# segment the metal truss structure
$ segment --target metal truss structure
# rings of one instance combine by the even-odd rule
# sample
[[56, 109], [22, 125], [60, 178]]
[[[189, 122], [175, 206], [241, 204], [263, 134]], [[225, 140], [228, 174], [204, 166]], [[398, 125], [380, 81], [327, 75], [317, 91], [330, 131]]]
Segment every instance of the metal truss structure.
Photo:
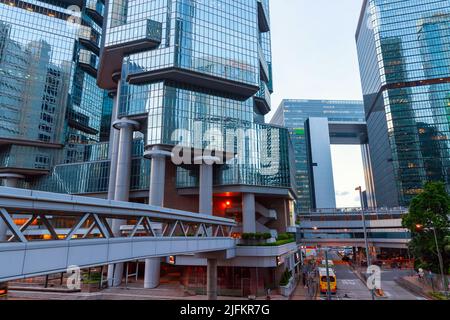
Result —
[[[112, 201], [94, 198], [65, 195], [10, 188], [0, 187], [0, 224], [9, 231], [6, 238], [0, 240], [0, 281], [4, 281], [65, 271], [71, 266], [90, 267], [120, 262], [134, 261], [145, 258], [228, 250], [235, 248], [235, 241], [231, 236], [235, 222], [229, 219], [135, 203]], [[43, 230], [46, 235], [45, 239], [27, 234], [31, 227]], [[20, 225], [16, 224], [17, 218], [21, 221]]]

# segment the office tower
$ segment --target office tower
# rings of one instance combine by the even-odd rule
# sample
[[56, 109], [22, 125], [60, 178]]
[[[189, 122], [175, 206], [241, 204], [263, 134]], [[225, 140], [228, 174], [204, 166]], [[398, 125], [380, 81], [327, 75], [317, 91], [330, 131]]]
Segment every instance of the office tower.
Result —
[[66, 2], [44, 1], [23, 1], [9, 0], [0, 2], [0, 175], [5, 185], [32, 187], [34, 182], [49, 174], [55, 164], [78, 161], [86, 156], [87, 146], [100, 141], [102, 108], [112, 99], [105, 95], [105, 91], [96, 85], [96, 77], [102, 30], [104, 3], [95, 0]]
[[450, 4], [448, 0], [436, 1], [383, 1], [373, 0], [364, 2], [356, 36], [368, 132], [375, 193], [378, 206], [407, 206], [412, 198], [422, 191], [425, 181], [443, 181], [450, 192], [448, 151], [449, 145], [449, 121], [448, 94], [450, 90]]
[[[218, 265], [219, 293], [235, 295], [264, 294], [266, 288], [277, 287], [282, 273], [287, 269], [294, 271], [300, 262], [296, 254], [297, 246], [294, 237], [278, 236], [287, 232], [295, 233], [295, 211], [296, 191], [293, 185], [292, 149], [287, 129], [264, 123], [264, 117], [270, 110], [270, 95], [273, 88], [272, 83], [269, 2], [265, 0], [205, 1], [184, 0], [108, 1], [105, 8], [101, 41], [99, 45], [96, 84], [102, 89], [96, 97], [103, 100], [98, 115], [98, 142], [79, 149], [82, 154], [74, 154], [52, 167], [49, 175], [27, 180], [24, 186], [33, 189], [150, 204], [156, 206], [235, 219], [238, 225], [232, 235], [241, 242], [248, 235], [262, 234], [277, 250], [267, 253], [267, 246], [242, 245], [222, 256], [192, 255], [176, 256], [169, 265], [166, 258], [141, 259], [145, 288], [155, 288], [167, 269], [174, 268], [181, 274], [180, 282], [194, 290], [205, 290], [206, 266], [213, 263]], [[120, 263], [109, 267], [109, 284], [114, 287], [120, 284], [123, 274], [123, 267]], [[111, 225], [115, 236], [127, 236], [126, 220]], [[71, 112], [79, 122], [86, 124], [89, 117]], [[154, 225], [155, 234], [164, 232]]]
[[307, 211], [311, 209], [322, 208], [330, 209], [336, 206], [333, 175], [332, 170], [330, 144], [355, 144], [363, 146], [363, 151], [366, 143], [366, 132], [364, 116], [364, 110], [362, 101], [328, 100], [288, 100], [283, 100], [272, 118], [271, 123], [287, 127], [289, 131], [295, 152], [296, 179], [298, 198], [298, 211]]

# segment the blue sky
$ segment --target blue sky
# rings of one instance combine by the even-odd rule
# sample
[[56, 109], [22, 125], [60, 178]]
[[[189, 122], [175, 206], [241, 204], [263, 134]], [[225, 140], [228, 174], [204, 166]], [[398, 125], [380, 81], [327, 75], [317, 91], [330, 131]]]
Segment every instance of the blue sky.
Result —
[[[361, 87], [355, 39], [355, 33], [362, 4], [362, 0], [271, 0], [271, 7], [272, 49], [273, 53], [274, 93], [272, 97], [273, 110], [269, 118], [276, 109], [283, 98], [300, 99], [362, 99]], [[359, 198], [355, 188], [360, 185], [364, 185], [360, 148], [356, 146], [332, 146], [335, 185], [337, 194], [337, 203], [339, 207], [359, 206]]]

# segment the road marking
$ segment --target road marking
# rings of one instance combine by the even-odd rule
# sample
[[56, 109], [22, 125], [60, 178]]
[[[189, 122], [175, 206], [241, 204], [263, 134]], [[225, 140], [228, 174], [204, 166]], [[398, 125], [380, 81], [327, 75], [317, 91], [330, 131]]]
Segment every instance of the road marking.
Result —
[[356, 280], [340, 280], [341, 283], [345, 285], [355, 286], [356, 284]]

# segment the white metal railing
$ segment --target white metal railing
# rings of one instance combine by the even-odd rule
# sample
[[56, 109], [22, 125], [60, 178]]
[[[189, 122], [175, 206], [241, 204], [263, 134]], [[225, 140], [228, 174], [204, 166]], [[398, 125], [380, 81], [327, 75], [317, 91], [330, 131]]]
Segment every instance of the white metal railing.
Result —
[[[23, 234], [31, 224], [38, 222], [48, 230], [51, 236], [51, 240], [63, 240], [70, 241], [95, 237], [103, 238], [132, 237], [231, 237], [232, 229], [236, 224], [233, 220], [223, 218], [140, 204], [58, 194], [20, 189], [0, 187], [0, 218], [13, 235], [6, 240], [9, 242], [14, 241], [25, 242], [32, 241]], [[130, 232], [113, 232], [112, 227], [114, 220], [121, 220], [131, 228]], [[52, 221], [64, 222], [65, 229], [70, 228], [69, 233], [59, 234]], [[24, 223], [20, 226], [15, 224], [13, 216], [17, 218], [23, 217]], [[80, 238], [80, 229], [87, 230]], [[95, 229], [99, 230], [97, 234], [91, 233]], [[155, 225], [162, 226], [155, 231]]]

